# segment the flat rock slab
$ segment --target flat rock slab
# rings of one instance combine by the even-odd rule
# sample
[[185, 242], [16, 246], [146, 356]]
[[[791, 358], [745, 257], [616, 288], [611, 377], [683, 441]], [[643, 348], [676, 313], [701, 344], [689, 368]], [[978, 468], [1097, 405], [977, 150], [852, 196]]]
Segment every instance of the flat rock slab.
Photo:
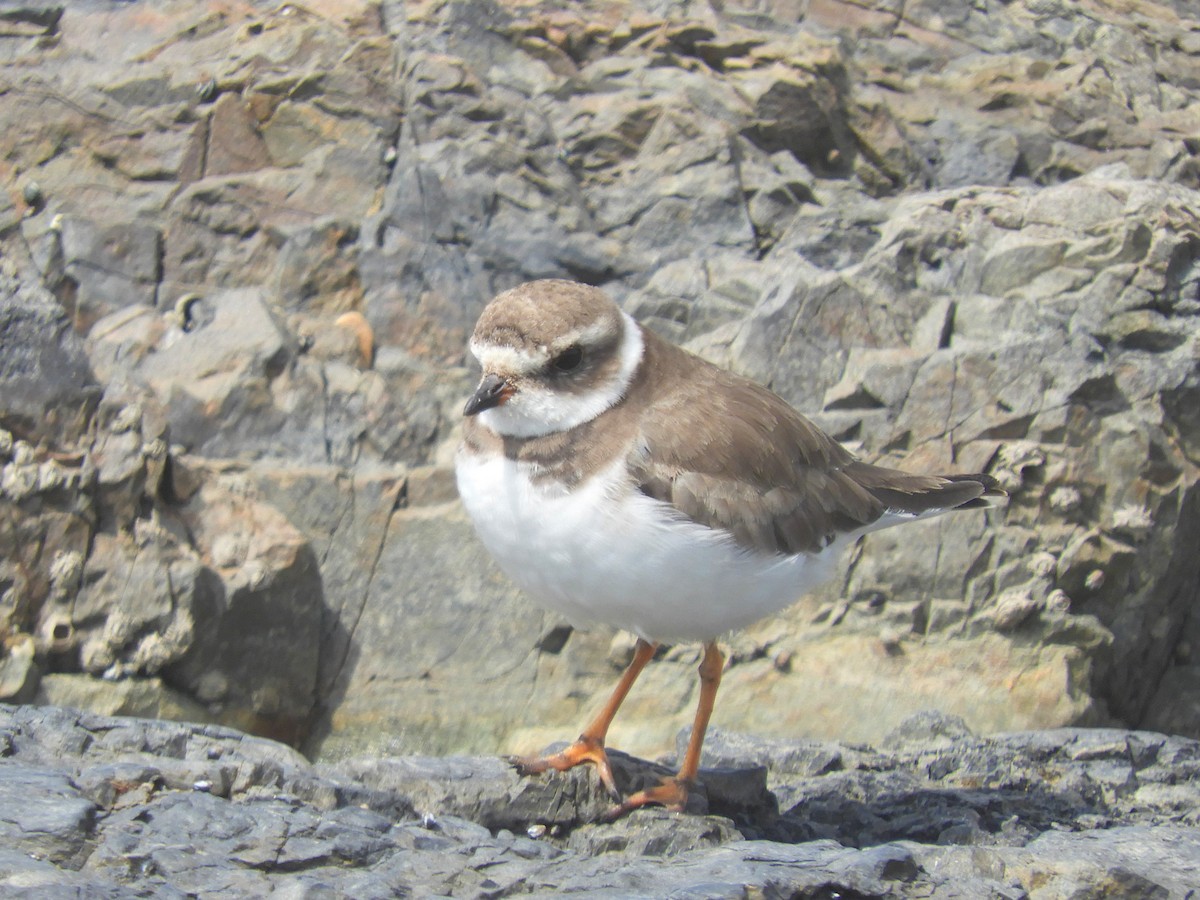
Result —
[[[0, 896], [175, 897], [315, 896], [391, 897], [398, 896], [791, 897], [1184, 897], [1200, 879], [1200, 742], [1143, 732], [1071, 729], [975, 738], [958, 722], [924, 716], [898, 731], [888, 747], [773, 740], [716, 732], [699, 802], [710, 814], [644, 809], [611, 823], [602, 820], [610, 802], [588, 769], [523, 778], [504, 760], [485, 757], [366, 758], [316, 767], [288, 747], [225, 727], [94, 715], [60, 708], [0, 705]], [[628, 791], [663, 774], [665, 766], [613, 753], [619, 787]]]

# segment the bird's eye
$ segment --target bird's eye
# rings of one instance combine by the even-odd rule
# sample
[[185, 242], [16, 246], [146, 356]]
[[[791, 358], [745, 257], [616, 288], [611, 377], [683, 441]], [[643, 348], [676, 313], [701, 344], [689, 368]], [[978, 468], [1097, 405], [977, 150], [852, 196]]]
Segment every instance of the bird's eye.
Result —
[[577, 368], [581, 363], [583, 354], [581, 346], [573, 344], [552, 359], [551, 364], [555, 369], [564, 372], [568, 372]]

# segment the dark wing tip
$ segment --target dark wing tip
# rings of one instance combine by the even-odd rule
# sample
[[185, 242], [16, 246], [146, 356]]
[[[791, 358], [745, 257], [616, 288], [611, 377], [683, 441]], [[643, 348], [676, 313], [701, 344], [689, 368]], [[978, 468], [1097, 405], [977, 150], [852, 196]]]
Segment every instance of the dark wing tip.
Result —
[[917, 475], [855, 461], [845, 471], [891, 510], [916, 515], [952, 510], [997, 506], [1005, 493], [993, 477], [981, 474], [960, 474], [929, 476]]
[[999, 482], [990, 475], [979, 474], [973, 475], [945, 475], [941, 476], [948, 481], [973, 481], [975, 485], [983, 485], [983, 493], [959, 506], [955, 506], [955, 509], [966, 509], [989, 508], [999, 505], [1004, 497], [1008, 497], [1008, 492], [1001, 487]]

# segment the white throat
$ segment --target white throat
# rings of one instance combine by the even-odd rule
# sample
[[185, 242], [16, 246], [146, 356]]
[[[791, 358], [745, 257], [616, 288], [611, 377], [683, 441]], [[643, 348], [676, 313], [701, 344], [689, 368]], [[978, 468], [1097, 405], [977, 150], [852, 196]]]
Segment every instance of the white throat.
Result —
[[[644, 352], [644, 343], [639, 324], [626, 313], [622, 312], [624, 325], [619, 352], [619, 368], [612, 379], [584, 393], [563, 392], [542, 388], [528, 381], [503, 405], [486, 410], [479, 414], [480, 422], [500, 435], [515, 437], [535, 437], [569, 430], [593, 419], [621, 400], [633, 378]], [[489, 362], [496, 362], [492, 354], [512, 356], [510, 348], [479, 348], [478, 356], [485, 372], [489, 370]]]

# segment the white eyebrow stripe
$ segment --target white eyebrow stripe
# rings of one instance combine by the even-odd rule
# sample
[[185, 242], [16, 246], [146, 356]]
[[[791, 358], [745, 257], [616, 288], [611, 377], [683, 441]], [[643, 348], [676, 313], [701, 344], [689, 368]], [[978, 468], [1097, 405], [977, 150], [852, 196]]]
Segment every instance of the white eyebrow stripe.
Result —
[[[540, 347], [534, 352], [505, 345], [492, 345], [472, 339], [469, 344], [470, 351], [486, 372], [526, 373], [538, 371], [546, 367], [551, 360], [551, 348]], [[612, 331], [612, 322], [600, 320], [556, 343], [564, 348], [577, 344], [591, 345]]]
[[613, 330], [611, 321], [599, 320], [578, 332], [568, 341], [564, 343], [564, 347], [576, 344], [591, 344], [597, 342], [600, 338], [608, 335]]
[[470, 350], [485, 372], [524, 373], [536, 371], [545, 367], [549, 360], [549, 352], [531, 353], [511, 347], [486, 344], [472, 340], [469, 345]]

